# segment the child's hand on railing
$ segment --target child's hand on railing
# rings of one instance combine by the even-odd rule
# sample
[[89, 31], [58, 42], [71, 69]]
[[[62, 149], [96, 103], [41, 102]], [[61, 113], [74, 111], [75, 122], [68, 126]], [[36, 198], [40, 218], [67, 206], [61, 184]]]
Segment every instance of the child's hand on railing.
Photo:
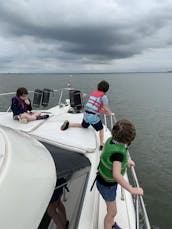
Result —
[[130, 168], [135, 166], [135, 162], [133, 160], [129, 159], [128, 162], [128, 167]]
[[113, 112], [109, 111], [105, 111], [104, 113], [105, 115], [114, 116], [116, 114]]
[[131, 190], [131, 194], [136, 195], [143, 195], [144, 193], [143, 189], [139, 187], [132, 187]]

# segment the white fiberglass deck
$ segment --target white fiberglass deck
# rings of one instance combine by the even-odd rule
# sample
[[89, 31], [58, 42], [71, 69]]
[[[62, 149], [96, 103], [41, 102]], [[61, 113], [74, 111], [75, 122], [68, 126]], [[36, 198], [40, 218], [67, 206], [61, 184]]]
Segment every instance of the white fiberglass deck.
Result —
[[[132, 197], [130, 193], [123, 189], [122, 194], [121, 191], [121, 187], [122, 186], [118, 185], [116, 202], [117, 204], [117, 215], [115, 218], [116, 221], [119, 226], [123, 229], [134, 229], [136, 228], [136, 224], [134, 210], [134, 206], [130, 203], [132, 203]], [[101, 196], [100, 195], [99, 210], [99, 220], [98, 229], [104, 229], [104, 218], [106, 211], [106, 207], [105, 202]], [[127, 179], [126, 175], [125, 178], [126, 179]]]
[[14, 120], [13, 121], [13, 116], [11, 112], [0, 112], [0, 124], [4, 126], [9, 127], [13, 129], [18, 130], [29, 133], [31, 131], [36, 128], [44, 122], [46, 120], [38, 120], [30, 122], [26, 124], [23, 124], [18, 121]]
[[82, 114], [75, 114], [63, 113], [65, 114], [55, 115], [49, 119], [38, 128], [34, 130], [31, 134], [35, 136], [39, 137], [43, 139], [46, 139], [56, 144], [63, 146], [67, 147], [71, 149], [72, 148], [78, 151], [85, 152], [93, 152], [96, 150], [97, 144], [96, 136], [95, 132], [92, 127], [88, 128], [89, 129], [79, 128], [70, 128], [62, 132], [60, 128], [65, 119], [70, 121], [68, 122], [75, 123], [81, 123], [83, 116]]
[[63, 147], [73, 148], [74, 149], [81, 152], [94, 152], [97, 146], [97, 139], [96, 134], [92, 127], [88, 128], [89, 129], [77, 128], [69, 128], [69, 129], [65, 131], [61, 131], [60, 127], [61, 127], [62, 124], [66, 119], [73, 123], [77, 122], [78, 123], [82, 122], [83, 115], [81, 114], [70, 114], [68, 113], [58, 114], [53, 115], [49, 118], [45, 120], [38, 120], [26, 123], [27, 124], [22, 124], [12, 118], [12, 114], [8, 112], [4, 112], [0, 113], [0, 123], [5, 126], [28, 133], [42, 140], [48, 141]]

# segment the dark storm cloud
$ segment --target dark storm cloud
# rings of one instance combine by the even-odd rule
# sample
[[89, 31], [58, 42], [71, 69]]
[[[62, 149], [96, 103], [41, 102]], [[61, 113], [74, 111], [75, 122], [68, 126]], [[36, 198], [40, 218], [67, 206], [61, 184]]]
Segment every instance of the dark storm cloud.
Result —
[[[68, 16], [64, 14], [59, 13], [65, 9], [58, 9], [58, 4], [56, 3], [55, 7], [57, 7], [57, 15], [43, 15], [46, 11], [44, 6], [44, 12], [41, 11], [41, 1], [39, 6], [39, 10], [35, 9], [33, 4], [28, 12], [29, 1], [15, 6], [15, 4], [11, 5], [11, 4], [16, 2], [12, 0], [10, 5], [7, 1], [2, 1], [0, 9], [0, 25], [1, 27], [0, 36], [5, 39], [13, 39], [17, 46], [18, 38], [32, 39], [32, 44], [43, 44], [36, 47], [37, 51], [34, 53], [35, 57], [50, 58], [61, 58], [61, 60], [68, 60], [79, 61], [82, 56], [86, 57], [84, 61], [88, 62], [93, 60], [97, 63], [104, 61], [106, 63], [115, 59], [119, 59], [128, 58], [141, 53], [145, 50], [151, 48], [158, 48], [162, 46], [169, 46], [172, 42], [172, 37], [170, 28], [172, 22], [171, 5], [167, 4], [163, 5], [160, 7], [152, 7], [152, 9], [141, 14], [136, 14], [137, 17], [130, 15], [130, 11], [126, 16], [124, 11], [118, 18], [111, 15], [109, 16], [107, 11], [101, 13], [102, 18], [93, 17], [93, 23], [88, 16], [88, 20], [82, 18], [82, 11], [77, 12], [81, 21], [74, 19], [66, 21], [62, 19]], [[166, 28], [164, 32], [168, 33], [168, 39], [164, 39], [164, 35], [159, 32]], [[73, 8], [67, 12], [73, 14]], [[100, 1], [101, 3], [105, 1]]]
[[138, 51], [133, 52], [133, 50], [128, 50], [128, 47], [125, 47], [125, 45], [129, 45], [133, 43], [135, 39], [135, 34], [123, 34], [122, 28], [118, 28], [118, 26], [108, 26], [94, 25], [94, 27], [88, 25], [79, 27], [74, 25], [69, 27], [66, 25], [60, 25], [57, 27], [51, 27], [51, 25], [43, 26], [39, 24], [33, 24], [30, 22], [20, 18], [18, 15], [8, 15], [1, 7], [0, 12], [1, 23], [3, 20], [3, 25], [6, 31], [6, 36], [14, 36], [18, 37], [28, 35], [45, 41], [45, 43], [50, 42], [56, 44], [56, 42], [61, 42], [62, 46], [61, 45], [60, 50], [66, 53], [71, 53], [79, 55], [85, 55], [105, 57], [108, 59], [119, 58], [124, 58], [132, 55]]

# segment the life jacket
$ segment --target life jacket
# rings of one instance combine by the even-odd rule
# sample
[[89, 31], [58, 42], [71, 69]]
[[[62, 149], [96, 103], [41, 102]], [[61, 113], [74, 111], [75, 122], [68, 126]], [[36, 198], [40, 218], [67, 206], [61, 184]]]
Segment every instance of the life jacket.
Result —
[[98, 168], [98, 172], [101, 177], [107, 182], [111, 183], [115, 182], [115, 180], [113, 176], [113, 163], [110, 159], [113, 154], [118, 153], [122, 154], [123, 156], [123, 161], [121, 165], [121, 174], [124, 175], [128, 164], [128, 161], [127, 150], [124, 145], [118, 144], [110, 144], [111, 140], [112, 142], [112, 137], [110, 137], [106, 142], [104, 146], [104, 149], [101, 155], [99, 164]]
[[86, 104], [85, 107], [86, 110], [92, 111], [96, 113], [98, 113], [102, 111], [103, 112], [104, 112], [102, 100], [101, 102], [101, 99], [104, 95], [105, 93], [101, 91], [93, 91], [90, 95]]

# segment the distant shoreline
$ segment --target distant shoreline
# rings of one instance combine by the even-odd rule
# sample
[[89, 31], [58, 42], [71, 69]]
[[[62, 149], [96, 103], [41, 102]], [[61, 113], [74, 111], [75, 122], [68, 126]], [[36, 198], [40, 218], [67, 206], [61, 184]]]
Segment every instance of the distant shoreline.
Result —
[[52, 72], [43, 72], [45, 73], [39, 72], [0, 72], [0, 74], [58, 74], [71, 75], [72, 77], [72, 74], [76, 74], [74, 75], [79, 74], [136, 74], [140, 73], [138, 74], [144, 73], [142, 74], [149, 73], [172, 73], [172, 71], [159, 71], [141, 72], [137, 71], [139, 72], [96, 72], [98, 73], [92, 72], [73, 72], [69, 73], [57, 72], [56, 73]]

